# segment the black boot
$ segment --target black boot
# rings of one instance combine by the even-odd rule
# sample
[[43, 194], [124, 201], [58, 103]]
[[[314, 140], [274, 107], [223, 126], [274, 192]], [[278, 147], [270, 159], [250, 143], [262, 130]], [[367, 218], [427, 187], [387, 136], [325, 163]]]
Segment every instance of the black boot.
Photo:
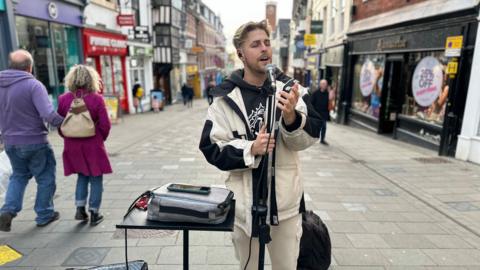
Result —
[[90, 211], [91, 216], [90, 217], [90, 223], [93, 227], [94, 226], [102, 222], [104, 218], [100, 213], [92, 211]]
[[88, 220], [88, 215], [86, 211], [85, 207], [77, 207], [76, 213], [75, 215], [75, 219], [77, 220], [81, 220], [83, 221]]

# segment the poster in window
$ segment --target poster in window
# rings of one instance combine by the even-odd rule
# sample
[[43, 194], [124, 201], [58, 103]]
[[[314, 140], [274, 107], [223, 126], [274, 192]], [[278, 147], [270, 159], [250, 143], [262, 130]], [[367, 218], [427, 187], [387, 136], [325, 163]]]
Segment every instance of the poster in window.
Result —
[[105, 94], [103, 95], [109, 118], [112, 123], [116, 123], [118, 122], [119, 110], [119, 102], [118, 97], [114, 95], [109, 95]]
[[436, 100], [440, 93], [443, 81], [443, 73], [442, 71], [443, 67], [439, 61], [433, 57], [429, 56], [422, 59], [417, 65], [415, 69], [412, 81], [412, 92], [415, 100], [420, 106], [427, 107], [429, 106]]
[[367, 59], [366, 59], [362, 66], [360, 76], [360, 88], [362, 95], [366, 97], [370, 95], [372, 91], [376, 81], [375, 78], [375, 68], [374, 64], [371, 60]]

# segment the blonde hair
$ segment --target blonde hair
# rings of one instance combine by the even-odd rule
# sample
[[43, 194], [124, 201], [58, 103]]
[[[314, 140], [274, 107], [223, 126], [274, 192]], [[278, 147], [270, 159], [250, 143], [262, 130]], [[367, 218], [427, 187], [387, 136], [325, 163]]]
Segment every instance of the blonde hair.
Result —
[[255, 30], [259, 29], [265, 31], [268, 37], [270, 36], [270, 28], [268, 24], [267, 20], [263, 20], [259, 22], [253, 22], [251, 21], [239, 27], [236, 31], [233, 38], [233, 43], [236, 49], [239, 49], [245, 41], [246, 38], [248, 33]]
[[97, 71], [93, 68], [89, 66], [83, 65], [76, 65], [71, 67], [68, 73], [65, 78], [65, 86], [69, 91], [73, 92], [79, 89], [83, 89], [92, 92], [98, 92], [100, 89], [100, 77]]

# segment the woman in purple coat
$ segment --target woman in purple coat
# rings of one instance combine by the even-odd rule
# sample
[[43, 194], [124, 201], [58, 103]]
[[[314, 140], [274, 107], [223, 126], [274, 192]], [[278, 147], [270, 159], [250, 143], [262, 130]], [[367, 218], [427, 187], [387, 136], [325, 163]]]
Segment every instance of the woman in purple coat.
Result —
[[96, 225], [103, 221], [103, 217], [99, 212], [102, 197], [103, 187], [103, 174], [107, 174], [112, 172], [112, 170], [104, 143], [108, 136], [111, 125], [102, 95], [96, 94], [99, 90], [100, 81], [98, 73], [93, 68], [83, 65], [77, 65], [71, 68], [65, 79], [65, 86], [70, 91], [60, 96], [59, 97], [58, 113], [65, 118], [75, 97], [83, 97], [87, 108], [95, 125], [95, 136], [86, 138], [68, 138], [62, 135], [59, 128], [60, 135], [64, 138], [63, 162], [65, 177], [74, 174], [78, 174], [75, 196], [75, 204], [77, 208], [75, 219], [85, 221], [89, 219], [86, 211], [86, 207], [88, 192], [88, 185], [90, 184], [89, 208], [91, 225]]

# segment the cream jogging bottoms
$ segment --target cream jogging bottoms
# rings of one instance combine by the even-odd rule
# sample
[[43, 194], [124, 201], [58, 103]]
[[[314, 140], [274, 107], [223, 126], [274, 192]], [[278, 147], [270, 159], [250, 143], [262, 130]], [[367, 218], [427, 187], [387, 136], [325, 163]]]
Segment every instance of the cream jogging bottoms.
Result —
[[[279, 226], [270, 226], [271, 230], [270, 234], [272, 239], [270, 243], [266, 245], [272, 264], [272, 270], [295, 270], [297, 267], [297, 261], [299, 253], [299, 248], [302, 231], [302, 217], [300, 213], [298, 215], [280, 222]], [[240, 269], [243, 270], [247, 261], [249, 252], [249, 245], [250, 237], [241, 229], [235, 226], [232, 235], [232, 239], [237, 259], [240, 261]], [[258, 269], [258, 259], [259, 249], [258, 238], [253, 238], [252, 241], [251, 255], [247, 270], [254, 270]]]

